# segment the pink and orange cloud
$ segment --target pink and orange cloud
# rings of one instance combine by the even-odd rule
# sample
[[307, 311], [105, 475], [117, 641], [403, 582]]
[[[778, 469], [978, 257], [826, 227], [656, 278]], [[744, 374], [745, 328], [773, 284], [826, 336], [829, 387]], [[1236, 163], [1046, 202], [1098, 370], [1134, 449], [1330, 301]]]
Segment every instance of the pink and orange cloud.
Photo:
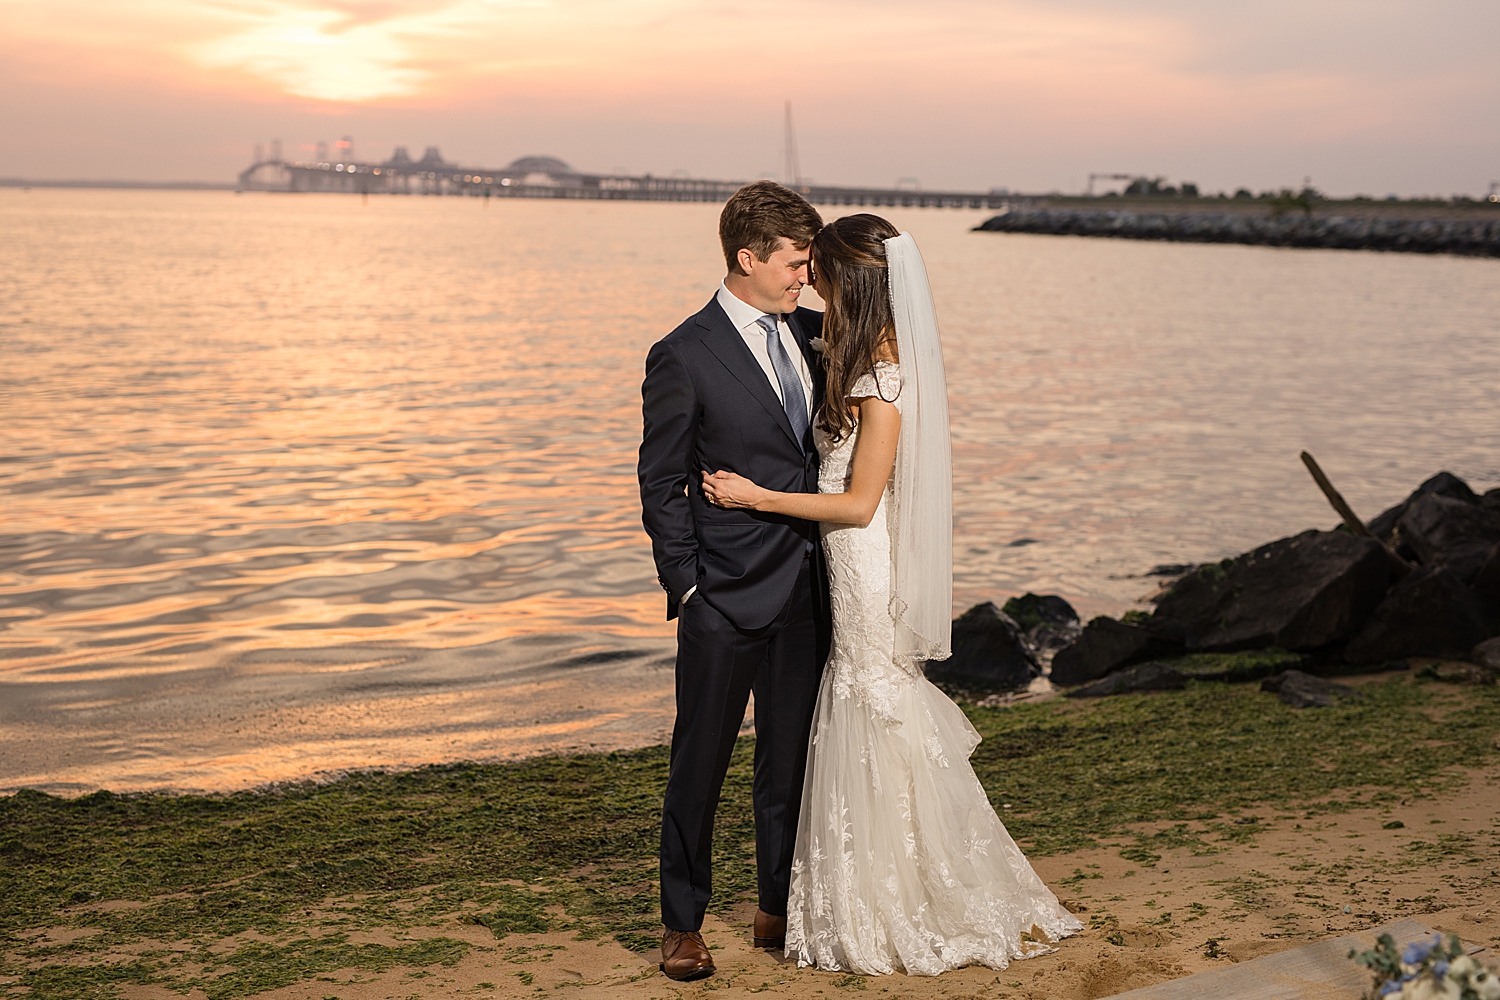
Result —
[[0, 174], [97, 173], [85, 148], [160, 176], [168, 160], [223, 172], [243, 161], [246, 141], [284, 134], [290, 142], [354, 132], [370, 143], [437, 144], [472, 162], [547, 150], [600, 170], [617, 166], [733, 177], [773, 171], [778, 157], [777, 112], [787, 97], [797, 106], [806, 167], [822, 179], [872, 183], [919, 175], [931, 186], [1079, 187], [1088, 170], [1139, 170], [1223, 185], [1291, 183], [1310, 172], [1328, 187], [1475, 188], [1500, 155], [1492, 124], [1500, 107], [1500, 66], [1482, 41], [1500, 27], [1500, 9], [1486, 0], [1439, 0], [1438, 5], [1269, 0], [1250, 9], [1177, 0], [937, 0], [921, 5], [883, 0], [762, 0], [753, 4], [675, 0], [205, 0], [0, 0], [0, 86], [25, 97], [0, 113], [0, 125], [21, 140]]

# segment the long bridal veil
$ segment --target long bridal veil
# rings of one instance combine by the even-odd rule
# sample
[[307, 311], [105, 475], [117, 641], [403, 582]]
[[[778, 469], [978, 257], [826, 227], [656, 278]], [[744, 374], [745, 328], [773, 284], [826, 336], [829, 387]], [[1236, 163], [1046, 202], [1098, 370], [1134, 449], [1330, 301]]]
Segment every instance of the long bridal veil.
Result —
[[905, 668], [920, 671], [921, 661], [947, 659], [951, 653], [952, 583], [952, 479], [949, 416], [943, 358], [936, 315], [924, 262], [911, 234], [904, 233], [884, 241], [902, 381], [902, 421], [895, 464], [894, 503], [890, 523], [892, 563], [891, 612], [896, 624], [894, 655]]

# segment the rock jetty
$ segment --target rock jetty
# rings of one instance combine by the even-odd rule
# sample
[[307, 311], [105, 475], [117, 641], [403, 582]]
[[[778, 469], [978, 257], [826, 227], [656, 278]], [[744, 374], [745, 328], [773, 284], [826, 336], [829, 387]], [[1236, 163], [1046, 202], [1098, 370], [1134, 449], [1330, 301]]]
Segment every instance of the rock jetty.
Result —
[[[1189, 568], [1157, 598], [1154, 612], [1132, 611], [1119, 620], [1101, 616], [1080, 627], [1077, 615], [1060, 597], [1027, 594], [998, 609], [992, 604], [978, 605], [953, 623], [953, 658], [926, 665], [932, 679], [964, 691], [1019, 689], [1049, 670], [1052, 684], [1072, 689], [1071, 697], [1090, 697], [1180, 686], [1186, 679], [1251, 680], [1278, 674], [1265, 687], [1295, 706], [1328, 704], [1332, 689], [1313, 683], [1292, 664], [1317, 673], [1405, 668], [1411, 656], [1471, 660], [1462, 676], [1484, 684], [1500, 679], [1500, 488], [1479, 496], [1452, 473], [1442, 472], [1421, 484], [1411, 495], [1364, 526], [1305, 531], [1220, 562]], [[1253, 665], [1208, 670], [1192, 665], [1197, 654], [1252, 654]]]
[[1346, 249], [1500, 257], [1500, 219], [1421, 219], [1333, 216], [1322, 217], [1195, 213], [1139, 213], [1127, 210], [1014, 208], [979, 225], [975, 231], [1106, 237], [1164, 241], [1241, 244], [1286, 247]]

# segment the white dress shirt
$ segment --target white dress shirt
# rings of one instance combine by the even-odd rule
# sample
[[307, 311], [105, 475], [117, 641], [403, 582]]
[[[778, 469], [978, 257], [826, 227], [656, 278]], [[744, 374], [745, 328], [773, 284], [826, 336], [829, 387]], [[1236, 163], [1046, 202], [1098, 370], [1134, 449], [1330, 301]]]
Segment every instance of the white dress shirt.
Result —
[[[722, 283], [716, 295], [716, 300], [740, 334], [759, 364], [778, 399], [785, 405], [783, 392], [766, 344], [766, 329], [757, 321], [765, 314], [737, 297]], [[813, 384], [811, 373], [800, 345], [783, 317], [778, 316], [778, 330], [781, 343], [795, 367], [802, 385], [810, 424], [812, 417]], [[695, 584], [680, 599], [680, 604], [685, 602], [698, 590]]]
[[[715, 299], [727, 315], [731, 323], [740, 333], [765, 374], [778, 399], [785, 403], [779, 379], [776, 374], [766, 343], [766, 330], [757, 322], [764, 313], [737, 297], [722, 283]], [[778, 327], [781, 343], [795, 367], [803, 387], [810, 423], [812, 414], [813, 387], [812, 376], [800, 346], [784, 318], [778, 317]]]

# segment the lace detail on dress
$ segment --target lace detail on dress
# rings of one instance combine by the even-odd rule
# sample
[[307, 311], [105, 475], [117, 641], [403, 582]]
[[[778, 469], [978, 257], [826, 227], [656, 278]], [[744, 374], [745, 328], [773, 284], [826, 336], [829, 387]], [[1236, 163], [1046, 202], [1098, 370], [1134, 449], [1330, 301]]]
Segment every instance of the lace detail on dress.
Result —
[[898, 364], [884, 361], [879, 361], [874, 364], [873, 372], [867, 372], [857, 379], [847, 395], [852, 399], [876, 396], [901, 408], [900, 396], [902, 383]]
[[[996, 815], [968, 760], [980, 737], [957, 707], [919, 673], [902, 669], [893, 657], [895, 627], [891, 615], [891, 543], [886, 520], [893, 493], [889, 485], [868, 527], [823, 524], [823, 543], [829, 569], [833, 612], [833, 641], [818, 700], [792, 870], [785, 952], [801, 964], [868, 974], [933, 974], [977, 962], [1001, 970], [1012, 960], [1051, 950], [1020, 939], [1036, 924], [1054, 941], [1082, 928], [1039, 879]], [[825, 493], [845, 491], [859, 431], [857, 420], [853, 432], [835, 443], [820, 428], [814, 431], [822, 460], [818, 486]], [[900, 367], [883, 361], [854, 384], [850, 397], [878, 395], [900, 407]]]
[[[822, 524], [823, 549], [830, 566], [830, 579], [839, 578], [841, 585], [832, 587], [833, 650], [826, 668], [834, 677], [837, 697], [854, 697], [890, 726], [901, 724], [892, 709], [902, 692], [919, 674], [890, 670], [895, 632], [889, 609], [891, 590], [891, 563], [887, 515], [893, 488], [889, 482], [869, 526], [863, 528], [832, 524]], [[836, 443], [820, 428], [815, 428], [815, 440], [821, 456], [819, 492], [838, 493], [848, 490], [854, 452], [859, 436], [858, 419], [850, 433]], [[901, 409], [899, 365], [877, 361], [873, 372], [862, 375], [852, 386], [849, 397], [879, 396]]]

